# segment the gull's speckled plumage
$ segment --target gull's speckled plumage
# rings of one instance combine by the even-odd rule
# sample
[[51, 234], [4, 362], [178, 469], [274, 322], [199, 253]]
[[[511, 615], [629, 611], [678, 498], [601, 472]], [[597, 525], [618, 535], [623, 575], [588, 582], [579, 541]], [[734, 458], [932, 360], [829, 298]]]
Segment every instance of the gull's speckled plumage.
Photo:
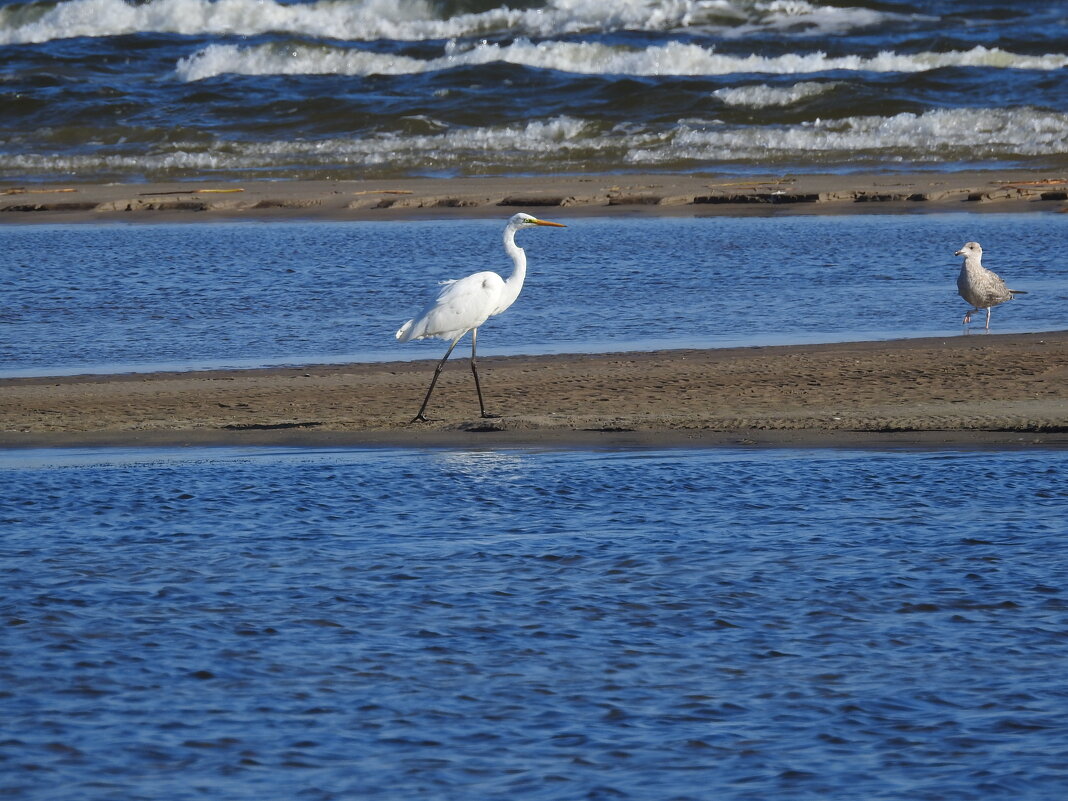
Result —
[[1012, 299], [1017, 294], [1027, 294], [1022, 291], [1009, 289], [1004, 281], [994, 272], [983, 267], [981, 262], [983, 250], [979, 243], [973, 241], [965, 244], [954, 255], [964, 256], [964, 261], [957, 278], [957, 285], [960, 296], [973, 307], [964, 316], [963, 324], [969, 324], [972, 314], [984, 309], [987, 313], [985, 327], [989, 330], [990, 322], [991, 308]]

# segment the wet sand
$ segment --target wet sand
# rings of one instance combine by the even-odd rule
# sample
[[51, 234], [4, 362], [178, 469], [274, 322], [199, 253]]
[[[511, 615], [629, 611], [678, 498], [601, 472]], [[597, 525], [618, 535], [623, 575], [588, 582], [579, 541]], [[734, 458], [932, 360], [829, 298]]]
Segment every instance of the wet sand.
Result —
[[488, 408], [500, 418], [480, 419], [468, 361], [455, 356], [444, 372], [428, 412], [430, 423], [409, 424], [422, 399], [434, 367], [434, 360], [251, 370], [8, 379], [0, 381], [0, 446], [137, 445], [251, 445], [468, 447], [789, 446], [895, 447], [1068, 446], [1068, 331], [1036, 334], [985, 334], [880, 342], [526, 357], [491, 357], [478, 360]]
[[779, 175], [745, 177], [712, 174], [584, 175], [402, 179], [374, 181], [213, 181], [146, 184], [32, 184], [0, 183], [0, 223], [55, 222], [197, 222], [239, 219], [294, 219], [388, 220], [454, 216], [471, 217], [506, 216], [519, 210], [550, 216], [653, 214], [698, 215], [901, 213], [923, 211], [1062, 211], [1068, 208], [1068, 176], [1032, 171], [975, 171], [954, 173]]

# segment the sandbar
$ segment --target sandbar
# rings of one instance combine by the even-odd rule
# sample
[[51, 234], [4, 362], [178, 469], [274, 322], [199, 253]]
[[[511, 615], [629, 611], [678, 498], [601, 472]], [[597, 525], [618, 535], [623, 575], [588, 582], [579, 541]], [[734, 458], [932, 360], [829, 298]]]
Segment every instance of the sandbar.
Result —
[[521, 210], [542, 216], [647, 215], [703, 216], [726, 215], [906, 213], [927, 211], [1016, 212], [1068, 210], [1068, 176], [1051, 172], [1004, 170], [947, 172], [768, 175], [744, 176], [712, 173], [503, 176], [377, 180], [268, 181], [212, 180], [163, 183], [98, 184], [90, 183], [0, 183], [0, 223], [63, 222], [183, 222], [314, 219], [367, 221], [428, 218], [507, 216]]
[[445, 369], [428, 411], [430, 423], [410, 423], [429, 382], [435, 360], [193, 372], [0, 379], [0, 447], [246, 445], [288, 445], [314, 447], [702, 447], [1068, 447], [1068, 331], [1023, 334], [979, 334], [869, 342], [569, 355], [489, 357], [478, 360], [488, 408], [500, 417], [480, 418], [468, 361], [456, 356]]

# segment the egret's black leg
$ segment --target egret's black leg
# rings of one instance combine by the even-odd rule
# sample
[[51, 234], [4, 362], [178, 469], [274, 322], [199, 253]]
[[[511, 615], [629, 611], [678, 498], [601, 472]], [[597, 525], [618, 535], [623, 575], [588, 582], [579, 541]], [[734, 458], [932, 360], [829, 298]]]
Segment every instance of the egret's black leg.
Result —
[[479, 378], [476, 365], [476, 351], [477, 329], [472, 329], [472, 346], [471, 365], [480, 406], [480, 417], [487, 418], [497, 417], [498, 415], [488, 414], [485, 409]]
[[409, 422], [426, 422], [427, 418], [423, 416], [439, 376], [446, 362], [462, 335], [457, 337], [452, 343], [436, 367], [431, 383], [418, 414]]

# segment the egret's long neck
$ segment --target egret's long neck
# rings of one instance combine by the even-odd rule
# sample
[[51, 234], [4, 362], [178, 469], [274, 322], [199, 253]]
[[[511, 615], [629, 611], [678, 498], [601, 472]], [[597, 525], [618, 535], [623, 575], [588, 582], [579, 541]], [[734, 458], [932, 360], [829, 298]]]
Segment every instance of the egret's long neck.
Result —
[[506, 305], [510, 305], [518, 296], [524, 283], [526, 272], [526, 258], [525, 251], [514, 243], [516, 229], [507, 227], [503, 237], [504, 250], [512, 258], [514, 267], [512, 272], [505, 280]]

